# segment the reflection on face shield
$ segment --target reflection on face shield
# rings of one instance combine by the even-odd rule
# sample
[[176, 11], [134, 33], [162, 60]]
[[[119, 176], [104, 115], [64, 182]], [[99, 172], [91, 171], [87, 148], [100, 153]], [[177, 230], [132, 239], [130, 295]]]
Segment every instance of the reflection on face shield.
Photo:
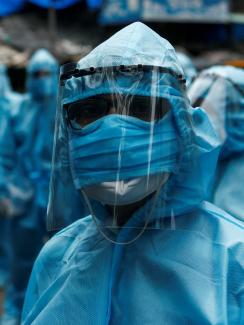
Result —
[[[170, 110], [170, 104], [168, 100], [163, 98], [151, 98], [147, 96], [124, 96], [116, 94], [109, 94], [103, 95], [96, 96], [65, 105], [65, 108], [67, 112], [67, 117], [69, 125], [74, 129], [79, 129], [105, 116], [112, 114], [128, 115], [147, 122], [159, 120]], [[154, 103], [152, 111], [152, 100]]]

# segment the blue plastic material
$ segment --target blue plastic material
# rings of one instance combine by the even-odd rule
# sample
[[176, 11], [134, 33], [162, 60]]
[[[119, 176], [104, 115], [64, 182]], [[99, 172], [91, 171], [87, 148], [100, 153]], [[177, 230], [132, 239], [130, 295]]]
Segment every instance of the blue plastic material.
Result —
[[[222, 138], [222, 147], [218, 167], [217, 175], [213, 191], [213, 195], [212, 199], [215, 204], [242, 221], [244, 221], [244, 192], [242, 188], [242, 184], [244, 163], [244, 70], [229, 66], [214, 66], [202, 72], [193, 84], [189, 91], [190, 98], [201, 99], [203, 108], [206, 108], [218, 134], [225, 134]], [[218, 92], [218, 85], [222, 85]]]
[[[12, 122], [15, 138], [17, 145], [16, 152], [18, 160], [13, 172], [15, 182], [19, 180], [18, 184], [20, 188], [25, 188], [25, 182], [29, 183], [29, 188], [30, 194], [26, 203], [22, 208], [21, 212], [11, 220], [11, 234], [12, 252], [11, 281], [10, 285], [7, 289], [3, 320], [20, 318], [25, 292], [29, 277], [35, 258], [42, 247], [48, 235], [46, 229], [46, 210], [48, 198], [48, 189], [51, 165], [52, 149], [52, 144], [54, 129], [58, 76], [58, 64], [54, 57], [46, 50], [42, 49], [36, 52], [32, 57], [27, 68], [27, 88], [28, 92], [23, 98], [17, 110], [12, 113]], [[50, 76], [44, 76], [34, 79], [33, 74], [35, 71], [50, 71]], [[33, 86], [34, 82], [40, 81], [38, 91]], [[48, 88], [44, 86], [46, 80], [48, 84]], [[25, 177], [21, 177], [21, 171]], [[27, 190], [24, 194], [28, 194]]]
[[[5, 287], [5, 286], [9, 279], [10, 260], [11, 248], [9, 236], [9, 225], [8, 214], [12, 208], [12, 204], [9, 191], [9, 174], [13, 167], [13, 160], [14, 162], [16, 148], [14, 138], [14, 134], [11, 122], [11, 115], [20, 103], [20, 96], [12, 92], [10, 82], [7, 74], [7, 70], [4, 65], [0, 64], [0, 202], [1, 207], [2, 205], [0, 220], [0, 287]], [[20, 174], [18, 178], [22, 178]]]
[[[6, 141], [8, 141], [8, 133], [9, 117], [7, 113], [3, 108], [1, 104], [3, 99], [1, 97], [0, 102], [0, 205], [2, 205], [2, 200], [6, 200], [8, 197], [6, 185], [6, 176], [7, 168], [9, 161], [8, 153], [6, 149]], [[0, 287], [3, 288], [6, 284], [9, 279], [9, 269], [10, 251], [8, 227], [9, 221], [5, 217], [7, 216], [2, 214], [5, 212], [0, 208], [1, 212], [0, 213]]]

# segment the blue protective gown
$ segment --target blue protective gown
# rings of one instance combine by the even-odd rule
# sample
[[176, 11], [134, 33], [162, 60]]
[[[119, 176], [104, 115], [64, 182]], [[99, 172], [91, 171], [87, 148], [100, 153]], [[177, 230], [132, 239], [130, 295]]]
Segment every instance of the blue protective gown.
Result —
[[[244, 70], [229, 66], [214, 66], [203, 71], [196, 80], [189, 92], [190, 99], [194, 101], [201, 100], [203, 108], [208, 112], [217, 132], [220, 136], [222, 144], [222, 148], [218, 162], [216, 177], [211, 198], [212, 202], [232, 215], [240, 220], [244, 221], [244, 191], [243, 187], [244, 175]], [[217, 91], [218, 87], [222, 87], [223, 91]]]
[[[18, 109], [12, 114], [12, 118], [17, 146], [17, 156], [21, 157], [20, 168], [32, 190], [32, 194], [20, 215], [12, 219], [10, 228], [13, 254], [11, 272], [11, 283], [7, 290], [5, 306], [5, 313], [3, 317], [3, 322], [18, 323], [22, 309], [26, 288], [31, 270], [35, 259], [48, 236], [46, 230], [46, 224], [45, 220], [48, 192], [48, 187], [51, 164], [53, 135], [56, 105], [57, 85], [57, 73], [58, 65], [56, 60], [45, 50], [38, 50], [31, 59], [27, 69], [27, 87], [28, 93], [24, 96]], [[50, 75], [38, 79], [34, 77], [34, 73], [41, 70], [49, 71]]]
[[236, 324], [242, 324], [244, 319], [243, 274], [243, 246], [241, 242], [243, 238], [243, 225], [210, 203], [204, 202], [197, 209], [176, 217], [175, 229], [171, 229], [169, 220], [164, 222], [165, 230], [146, 231], [142, 237], [132, 245], [122, 247], [111, 244], [102, 238], [95, 228], [90, 217], [76, 222], [53, 238], [42, 251], [35, 265], [30, 282], [23, 315], [23, 324], [55, 324], [62, 325], [85, 324]]
[[[0, 106], [0, 200], [4, 200], [8, 199], [7, 191], [6, 186], [6, 160], [8, 160], [4, 148], [6, 148], [5, 143], [6, 139], [8, 139], [9, 133], [9, 117], [6, 111]], [[0, 287], [5, 287], [9, 274], [9, 259], [10, 253], [9, 240], [7, 232], [8, 224], [8, 220], [6, 219], [6, 215], [2, 215], [3, 210], [0, 216]]]
[[226, 104], [225, 117], [225, 122], [226, 138], [222, 148], [218, 165], [218, 172], [214, 188], [213, 199], [214, 204], [220, 207], [235, 217], [243, 221], [244, 221], [244, 191], [243, 187], [244, 177], [244, 78], [244, 73], [242, 69], [231, 67], [217, 67], [212, 68], [210, 71], [230, 80], [240, 88], [240, 90], [233, 91], [233, 86], [230, 85], [227, 91], [229, 90], [229, 98]]
[[[244, 263], [243, 224], [212, 204], [204, 201], [208, 193], [213, 177], [219, 150], [219, 146], [207, 117], [203, 110], [189, 108], [188, 113], [192, 115], [192, 125], [185, 125], [181, 106], [172, 109], [176, 130], [185, 146], [180, 147], [184, 156], [179, 172], [173, 175], [168, 186], [162, 188], [151, 220], [143, 235], [130, 245], [116, 245], [104, 239], [89, 216], [72, 224], [53, 237], [42, 250], [35, 264], [29, 284], [21, 324], [55, 324], [62, 325], [85, 324], [89, 325], [112, 324], [120, 325], [125, 324], [242, 324], [244, 320]], [[104, 61], [104, 53], [111, 51], [117, 61], [120, 56], [127, 60], [127, 55], [136, 56], [146, 44], [150, 60], [154, 59], [155, 49], [160, 50], [162, 39], [143, 24], [135, 23], [116, 34], [84, 59], [88, 63], [96, 55]], [[128, 221], [116, 234], [118, 242], [128, 241], [131, 226], [141, 227], [146, 216], [152, 199], [148, 199], [144, 206], [135, 212]], [[164, 45], [159, 54], [165, 54], [165, 62], [171, 62], [173, 67], [178, 62], [170, 61], [172, 49]], [[107, 217], [105, 209], [102, 205], [98, 207], [100, 221]], [[180, 95], [175, 91], [175, 97]], [[198, 153], [195, 157], [194, 150]]]
[[243, 187], [244, 173], [244, 154], [241, 154], [224, 161], [219, 162], [218, 172], [218, 176], [215, 184], [213, 198], [214, 203], [238, 219], [244, 221], [244, 191]]
[[[11, 122], [12, 114], [19, 107], [21, 100], [21, 96], [18, 94], [13, 92], [7, 75], [7, 71], [4, 65], [0, 64], [0, 199], [8, 202], [8, 210], [10, 209], [11, 201], [10, 193], [9, 192], [10, 172], [13, 168], [13, 162], [16, 161], [15, 152], [16, 147], [14, 137], [13, 126]], [[11, 247], [9, 236], [9, 220], [5, 217], [9, 217], [5, 215], [0, 217], [0, 287], [5, 286], [9, 275]]]

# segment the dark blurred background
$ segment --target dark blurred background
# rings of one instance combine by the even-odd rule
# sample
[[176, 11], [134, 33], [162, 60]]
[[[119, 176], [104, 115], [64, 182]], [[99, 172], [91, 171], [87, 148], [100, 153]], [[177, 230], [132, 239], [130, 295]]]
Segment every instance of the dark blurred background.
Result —
[[86, 55], [90, 50], [117, 30], [128, 23], [139, 20], [144, 22], [170, 41], [172, 45], [186, 51], [192, 56], [197, 68], [201, 69], [216, 63], [230, 63], [234, 65], [244, 67], [244, 0], [238, 0], [95, 0], [0, 0], [0, 62], [7, 64], [11, 81], [15, 90], [23, 91], [25, 76], [25, 67], [28, 59], [34, 50], [41, 47], [47, 48], [57, 57], [61, 64], [70, 61], [78, 60], [82, 56]]

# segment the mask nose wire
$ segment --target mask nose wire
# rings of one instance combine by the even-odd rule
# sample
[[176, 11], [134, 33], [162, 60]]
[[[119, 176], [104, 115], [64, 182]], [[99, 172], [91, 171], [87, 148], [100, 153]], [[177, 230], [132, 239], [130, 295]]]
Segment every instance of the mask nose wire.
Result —
[[139, 233], [139, 234], [135, 236], [132, 240], [126, 242], [120, 242], [113, 240], [106, 235], [99, 224], [97, 220], [93, 209], [90, 201], [86, 193], [82, 190], [81, 191], [89, 210], [93, 220], [100, 234], [108, 241], [113, 244], [122, 245], [128, 245], [133, 243], [141, 237], [146, 229], [154, 211], [158, 198], [161, 189], [165, 182], [168, 178], [163, 177], [157, 190], [153, 198], [152, 205], [149, 213], [147, 219], [146, 217], [145, 223], [142, 229]]

